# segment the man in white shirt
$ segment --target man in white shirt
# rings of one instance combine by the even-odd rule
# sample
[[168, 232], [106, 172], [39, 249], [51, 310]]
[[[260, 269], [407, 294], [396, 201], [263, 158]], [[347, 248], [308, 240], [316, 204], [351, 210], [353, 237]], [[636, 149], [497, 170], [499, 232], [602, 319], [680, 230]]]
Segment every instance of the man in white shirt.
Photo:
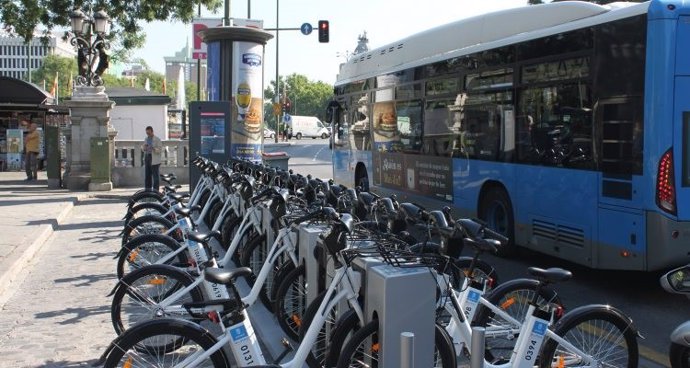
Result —
[[150, 126], [146, 126], [146, 135], [147, 135], [141, 148], [144, 154], [145, 172], [145, 189], [150, 190], [159, 191], [159, 170], [161, 162], [162, 143], [160, 139], [154, 135], [153, 128]]

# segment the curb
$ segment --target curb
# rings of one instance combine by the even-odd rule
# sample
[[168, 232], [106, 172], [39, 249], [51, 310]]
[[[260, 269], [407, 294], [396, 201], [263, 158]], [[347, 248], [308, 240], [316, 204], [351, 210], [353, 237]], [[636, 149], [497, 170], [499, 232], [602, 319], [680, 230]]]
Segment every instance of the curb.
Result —
[[56, 217], [55, 219], [51, 219], [50, 224], [40, 225], [38, 235], [33, 242], [20, 253], [15, 259], [0, 275], [0, 307], [12, 296], [12, 292], [7, 292], [20, 274], [22, 268], [29, 264], [36, 254], [46, 245], [56, 229], [65, 219], [69, 214], [73, 208], [79, 201], [83, 199], [84, 195], [77, 195], [79, 196], [66, 198], [65, 202], [65, 206]]

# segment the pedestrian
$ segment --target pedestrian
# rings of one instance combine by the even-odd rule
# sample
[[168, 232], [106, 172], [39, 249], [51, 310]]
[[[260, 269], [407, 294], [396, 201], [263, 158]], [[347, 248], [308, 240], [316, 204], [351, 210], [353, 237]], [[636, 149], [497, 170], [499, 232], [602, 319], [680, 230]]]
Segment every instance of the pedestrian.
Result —
[[25, 138], [25, 169], [27, 177], [25, 181], [37, 180], [37, 161], [39, 150], [40, 138], [39, 134], [37, 130], [37, 124], [33, 122], [29, 124], [29, 131]]
[[144, 154], [145, 174], [145, 189], [149, 190], [158, 191], [159, 189], [159, 170], [161, 162], [162, 143], [160, 139], [154, 135], [153, 129], [150, 125], [145, 128], [146, 133], [146, 137], [141, 148]]

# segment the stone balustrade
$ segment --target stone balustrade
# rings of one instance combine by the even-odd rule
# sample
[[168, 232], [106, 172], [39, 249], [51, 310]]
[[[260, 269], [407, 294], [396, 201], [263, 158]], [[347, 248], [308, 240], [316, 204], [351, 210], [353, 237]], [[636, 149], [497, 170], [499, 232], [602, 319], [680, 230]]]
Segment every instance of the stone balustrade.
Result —
[[[142, 144], [143, 140], [114, 140], [114, 149], [112, 175], [112, 182], [114, 187], [130, 187], [143, 186], [144, 182], [144, 162], [143, 153], [140, 148]], [[174, 173], [177, 177], [176, 184], [189, 184], [189, 142], [186, 140], [162, 140], [163, 147], [162, 160], [160, 170], [160, 174], [169, 173]]]

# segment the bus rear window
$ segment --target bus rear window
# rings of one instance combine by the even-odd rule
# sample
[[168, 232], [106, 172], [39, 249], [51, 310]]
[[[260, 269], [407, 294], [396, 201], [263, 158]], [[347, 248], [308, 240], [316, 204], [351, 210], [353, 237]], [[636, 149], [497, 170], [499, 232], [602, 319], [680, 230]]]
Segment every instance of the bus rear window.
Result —
[[690, 187], [690, 112], [686, 111], [683, 114], [683, 187]]

